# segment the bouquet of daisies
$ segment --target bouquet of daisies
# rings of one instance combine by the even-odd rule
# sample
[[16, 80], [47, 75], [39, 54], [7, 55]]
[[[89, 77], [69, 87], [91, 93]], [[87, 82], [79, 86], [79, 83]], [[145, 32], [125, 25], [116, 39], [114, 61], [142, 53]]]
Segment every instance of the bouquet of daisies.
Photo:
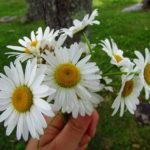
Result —
[[[66, 113], [72, 115], [75, 119], [79, 115], [83, 116], [87, 115], [91, 115], [94, 109], [103, 99], [99, 92], [103, 90], [107, 90], [113, 93], [113, 88], [111, 87], [112, 79], [108, 78], [107, 75], [120, 75], [122, 81], [120, 90], [112, 105], [113, 110], [113, 116], [120, 108], [120, 116], [124, 115], [125, 106], [133, 115], [139, 102], [138, 97], [143, 87], [145, 88], [146, 98], [149, 99], [150, 89], [150, 53], [148, 49], [145, 50], [145, 59], [140, 52], [136, 51], [134, 52], [137, 57], [132, 63], [130, 59], [123, 56], [123, 51], [119, 49], [113, 39], [106, 39], [101, 41], [96, 45], [90, 43], [84, 31], [89, 25], [100, 24], [100, 22], [94, 18], [98, 15], [98, 10], [94, 10], [91, 15], [86, 15], [82, 21], [78, 20], [73, 20], [73, 26], [69, 28], [65, 28], [58, 30], [51, 29], [48, 27], [43, 31], [41, 27], [35, 32], [32, 30], [30, 38], [24, 37], [18, 40], [20, 46], [6, 46], [14, 51], [6, 53], [7, 55], [16, 57], [15, 61], [10, 63], [10, 67], [6, 66], [4, 68], [5, 74], [0, 73], [0, 110], [3, 111], [0, 116], [0, 122], [4, 121], [4, 125], [6, 128], [6, 135], [10, 135], [16, 126], [16, 136], [19, 141], [22, 136], [24, 140], [28, 140], [29, 134], [34, 138], [39, 139], [39, 136], [43, 134], [44, 130], [47, 126], [44, 116], [54, 117], [56, 112]], [[101, 50], [105, 51], [111, 59], [110, 63], [119, 69], [119, 72], [112, 72], [110, 68], [105, 74], [93, 60], [93, 53], [95, 46], [101, 45]], [[72, 43], [69, 47], [64, 47], [67, 38], [71, 38], [77, 34], [82, 34], [84, 41]], [[27, 65], [23, 68], [22, 66], [23, 61]], [[107, 64], [106, 68], [109, 68], [109, 64]]]

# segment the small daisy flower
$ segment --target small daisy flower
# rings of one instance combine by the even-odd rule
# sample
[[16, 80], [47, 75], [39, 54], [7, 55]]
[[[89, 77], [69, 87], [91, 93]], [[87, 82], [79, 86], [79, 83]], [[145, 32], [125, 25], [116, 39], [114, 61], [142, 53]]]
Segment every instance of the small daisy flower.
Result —
[[4, 125], [7, 129], [6, 130], [6, 135], [10, 135], [15, 128], [16, 126], [16, 136], [18, 140], [21, 139], [22, 136], [24, 140], [28, 140], [29, 132], [33, 138], [37, 138], [44, 133], [43, 128], [47, 128], [47, 124], [43, 116], [44, 115], [46, 115], [52, 117], [54, 116], [53, 110], [52, 112], [51, 107], [44, 99], [44, 98], [54, 93], [55, 91], [54, 89], [50, 89], [47, 85], [42, 84], [44, 77], [45, 68], [37, 68], [35, 61], [30, 62], [29, 60], [26, 67], [25, 72], [24, 74], [21, 64], [17, 61], [15, 67], [11, 62], [10, 68], [6, 66], [4, 68], [6, 75], [0, 73], [0, 111], [4, 111], [0, 116], [0, 122], [4, 121]]
[[100, 91], [102, 87], [101, 87], [99, 79], [102, 77], [98, 74], [99, 70], [95, 63], [91, 62], [88, 62], [91, 56], [89, 55], [85, 57], [82, 59], [80, 59], [83, 52], [82, 48], [78, 50], [79, 46], [76, 42], [75, 44], [71, 45], [70, 49], [65, 48], [61, 48], [55, 51], [55, 54], [47, 52], [45, 53], [47, 54], [42, 56], [46, 60], [48, 67], [47, 75], [45, 80], [48, 85], [53, 87], [56, 89], [56, 93], [50, 96], [49, 96], [48, 100], [50, 103], [53, 99], [54, 101], [53, 109], [59, 111], [57, 110], [62, 110], [63, 112], [72, 113], [73, 117], [77, 117], [78, 113], [84, 116], [86, 114], [91, 114], [93, 110], [94, 106], [94, 104], [96, 104], [100, 102], [101, 98], [99, 100], [94, 94], [94, 92], [96, 92]]
[[148, 99], [149, 99], [150, 93], [150, 52], [146, 47], [145, 52], [145, 60], [142, 54], [138, 51], [135, 51], [135, 55], [139, 58], [138, 59], [134, 59], [134, 61], [136, 65], [139, 69], [141, 79], [143, 83], [145, 91], [145, 98]]
[[95, 17], [98, 16], [98, 12], [96, 8], [92, 13], [90, 16], [89, 14], [85, 15], [82, 21], [75, 19], [73, 22], [73, 26], [68, 29], [66, 28], [62, 29], [62, 32], [67, 35], [71, 37], [72, 38], [74, 34], [75, 34], [85, 29], [88, 25], [99, 24], [101, 23], [97, 20], [95, 20]]
[[17, 61], [22, 61], [22, 62], [28, 59], [37, 58], [41, 58], [41, 54], [44, 53], [45, 50], [53, 51], [55, 48], [56, 47], [61, 46], [65, 40], [65, 39], [64, 35], [63, 37], [61, 36], [58, 40], [58, 42], [56, 42], [55, 38], [57, 37], [59, 32], [58, 30], [54, 32], [54, 30], [51, 30], [51, 32], [49, 27], [46, 28], [44, 32], [43, 33], [41, 26], [36, 33], [36, 35], [33, 30], [31, 33], [31, 39], [30, 39], [27, 37], [23, 37], [23, 39], [19, 39], [18, 41], [21, 46], [8, 46], [6, 47], [19, 52], [9, 52], [5, 54], [10, 54], [10, 56], [17, 56]]
[[122, 78], [122, 86], [119, 93], [114, 102], [112, 105], [112, 107], [114, 110], [113, 114], [111, 115], [115, 115], [119, 109], [120, 107], [120, 116], [123, 116], [124, 112], [125, 104], [127, 108], [129, 110], [131, 114], [135, 114], [134, 113], [136, 109], [136, 105], [140, 104], [139, 103], [138, 95], [139, 97], [140, 93], [141, 89], [142, 91], [143, 86], [142, 82], [139, 76], [129, 75], [123, 75]]
[[123, 71], [129, 72], [127, 71], [130, 70], [133, 66], [134, 64], [127, 58], [123, 56], [123, 51], [119, 49], [117, 45], [112, 38], [110, 41], [107, 39], [106, 39], [103, 41], [102, 39], [101, 44], [103, 48], [101, 49], [106, 52], [108, 55], [109, 56], [111, 57], [111, 64], [113, 64], [119, 67], [123, 67], [120, 69]]

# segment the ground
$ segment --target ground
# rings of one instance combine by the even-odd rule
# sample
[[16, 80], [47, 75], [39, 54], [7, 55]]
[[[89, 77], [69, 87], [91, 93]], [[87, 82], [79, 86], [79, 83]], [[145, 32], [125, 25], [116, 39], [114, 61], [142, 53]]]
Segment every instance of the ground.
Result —
[[[138, 12], [122, 13], [121, 11], [122, 9], [140, 1], [138, 0], [93, 0], [93, 7], [99, 9], [99, 15], [98, 19], [101, 21], [101, 25], [92, 27], [91, 39], [93, 43], [98, 43], [107, 37], [112, 37], [118, 44], [119, 48], [124, 50], [126, 56], [134, 57], [134, 50], [139, 50], [144, 53], [145, 46], [146, 47], [150, 48], [150, 12]], [[117, 113], [117, 115], [113, 117], [111, 115], [112, 111], [110, 107], [116, 94], [109, 94], [103, 93], [106, 101], [97, 109], [100, 115], [100, 119], [97, 131], [95, 136], [89, 145], [88, 150], [149, 150], [150, 144], [150, 126], [142, 126], [138, 125], [133, 116], [127, 112], [125, 113], [124, 117], [120, 118]], [[37, 29], [40, 26], [44, 27], [44, 24], [40, 21], [29, 24], [24, 24], [20, 23], [20, 17], [25, 13], [26, 9], [25, 1], [15, 0], [0, 0], [0, 17], [17, 15], [18, 19], [13, 21], [9, 23], [0, 23], [0, 72], [3, 72], [3, 66], [9, 64], [12, 59], [8, 59], [3, 53], [9, 51], [6, 47], [7, 44], [13, 45], [17, 45], [17, 40], [23, 36], [29, 36], [30, 32]], [[26, 144], [24, 141], [17, 141], [15, 138], [15, 133], [8, 137], [5, 136], [5, 129], [2, 122], [0, 125], [0, 149], [7, 150], [9, 149], [14, 150], [23, 150]], [[94, 55], [98, 65], [102, 64], [104, 59], [102, 58], [107, 57], [98, 47], [96, 50]]]

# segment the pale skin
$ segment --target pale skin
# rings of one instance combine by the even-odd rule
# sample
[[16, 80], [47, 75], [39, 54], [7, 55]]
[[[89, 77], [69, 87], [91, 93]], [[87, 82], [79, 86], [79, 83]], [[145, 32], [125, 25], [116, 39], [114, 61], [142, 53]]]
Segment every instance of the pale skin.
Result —
[[[80, 116], [79, 115], [77, 119], [75, 119], [71, 117], [65, 125], [64, 120], [61, 116], [57, 116], [56, 118], [51, 124], [45, 131], [44, 135], [42, 136], [41, 137], [39, 141], [35, 139], [31, 139], [28, 144], [26, 148], [26, 150], [84, 150], [87, 148], [88, 144], [93, 137], [94, 137], [98, 121], [99, 117], [97, 111], [94, 111], [91, 116], [86, 115], [85, 117]], [[46, 116], [46, 121], [48, 122], [52, 119], [47, 117]]]

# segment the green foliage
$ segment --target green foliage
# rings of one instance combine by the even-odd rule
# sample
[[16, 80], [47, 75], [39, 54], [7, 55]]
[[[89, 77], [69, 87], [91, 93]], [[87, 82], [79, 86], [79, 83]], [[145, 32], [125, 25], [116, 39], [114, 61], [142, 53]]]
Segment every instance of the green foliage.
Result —
[[[149, 21], [150, 12], [138, 12], [122, 13], [121, 10], [126, 7], [136, 3], [140, 0], [93, 0], [94, 8], [99, 8], [99, 15], [98, 19], [101, 21], [101, 25], [98, 26], [96, 25], [92, 27], [92, 43], [98, 43], [102, 40], [111, 36], [118, 44], [119, 48], [124, 50], [125, 55], [129, 56], [133, 58], [134, 56], [134, 50], [139, 50], [143, 52], [145, 47], [150, 47], [150, 19]], [[137, 125], [137, 124], [134, 118], [135, 117], [128, 113], [127, 112], [123, 118], [119, 118], [116, 114], [115, 118], [111, 116], [112, 111], [110, 107], [112, 103], [113, 99], [111, 94], [104, 93], [105, 98], [105, 102], [99, 109], [100, 116], [100, 120], [95, 138], [90, 142], [88, 150], [93, 150], [149, 150], [150, 144], [150, 127], [144, 127]], [[0, 23], [0, 72], [4, 71], [3, 70], [3, 66], [9, 64], [11, 59], [7, 59], [6, 55], [4, 55], [4, 52], [11, 51], [6, 48], [6, 45], [17, 45], [17, 40], [24, 36], [28, 36], [32, 30], [36, 30], [40, 26], [45, 26], [41, 21], [30, 24], [24, 24], [20, 23], [19, 17], [25, 13], [26, 9], [25, 0], [0, 0], [0, 17], [18, 15], [18, 19], [8, 23]], [[17, 141], [15, 138], [15, 133], [8, 137], [5, 136], [5, 129], [3, 128], [3, 124], [1, 124], [0, 131], [0, 149], [7, 150], [9, 149], [14, 150], [21, 150], [25, 148], [26, 143], [22, 141]], [[101, 51], [100, 46], [96, 50], [94, 55], [98, 65], [106, 63], [101, 60], [109, 61], [109, 59], [104, 52]]]

